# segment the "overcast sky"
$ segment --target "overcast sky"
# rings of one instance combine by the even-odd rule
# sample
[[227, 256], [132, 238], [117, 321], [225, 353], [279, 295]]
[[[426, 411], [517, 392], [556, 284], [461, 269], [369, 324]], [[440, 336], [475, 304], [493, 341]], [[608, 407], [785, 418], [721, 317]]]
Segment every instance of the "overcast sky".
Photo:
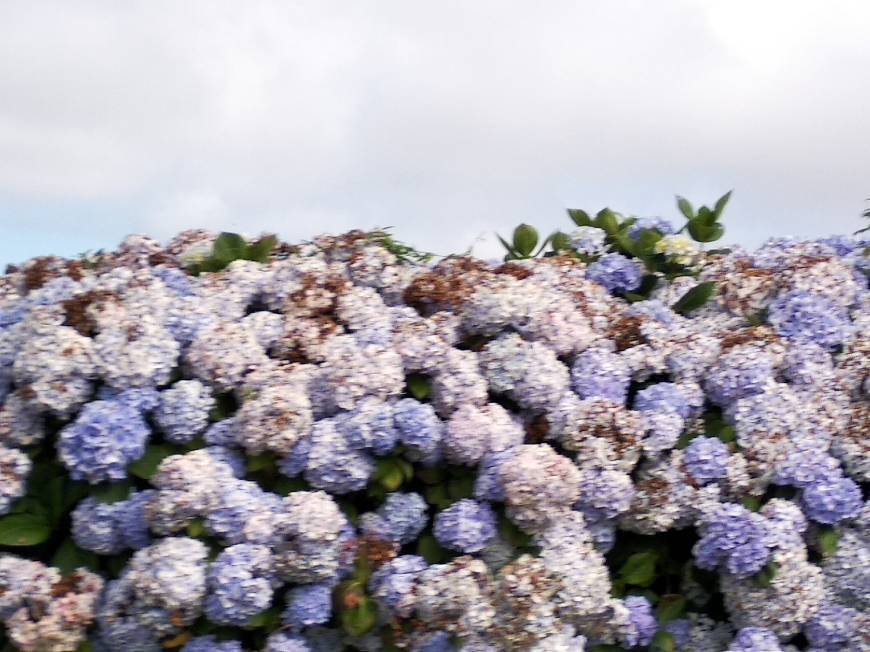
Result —
[[508, 232], [522, 220], [545, 230], [569, 226], [564, 207], [611, 208], [627, 214], [675, 216], [674, 193], [707, 203], [734, 187], [725, 239], [753, 245], [770, 235], [817, 235], [855, 231], [870, 190], [870, 4], [865, 0], [675, 0], [417, 1], [313, 0], [270, 2], [118, 1], [0, 1], [0, 263], [17, 262], [38, 254], [74, 255], [88, 249], [115, 246], [128, 233], [141, 231], [164, 240], [185, 227], [246, 232], [276, 231], [293, 241], [320, 233], [392, 225], [398, 237], [436, 253], [460, 252], [476, 242], [475, 254], [497, 254], [493, 231]]

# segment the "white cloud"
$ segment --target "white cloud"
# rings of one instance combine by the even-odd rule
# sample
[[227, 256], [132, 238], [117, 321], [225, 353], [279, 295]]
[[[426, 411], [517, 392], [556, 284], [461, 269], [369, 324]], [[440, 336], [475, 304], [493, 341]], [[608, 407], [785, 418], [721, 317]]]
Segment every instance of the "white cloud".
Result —
[[[163, 238], [182, 227], [203, 226], [252, 231], [277, 230], [293, 239], [355, 227], [395, 225], [400, 236], [441, 253], [466, 248], [481, 232], [506, 231], [522, 220], [548, 228], [567, 225], [561, 210], [569, 203], [595, 209], [606, 204], [632, 213], [673, 215], [672, 196], [676, 191], [706, 202], [732, 186], [737, 189], [727, 220], [731, 237], [750, 242], [785, 232], [812, 234], [856, 229], [863, 198], [870, 193], [870, 86], [863, 82], [870, 59], [870, 9], [862, 0], [798, 1], [694, 0], [518, 3], [301, 0], [294, 2], [176, 2], [120, 3], [4, 2], [0, 11], [0, 222], [11, 206], [74, 203], [128, 207], [108, 231], [149, 231]], [[74, 228], [58, 214], [55, 229]]]

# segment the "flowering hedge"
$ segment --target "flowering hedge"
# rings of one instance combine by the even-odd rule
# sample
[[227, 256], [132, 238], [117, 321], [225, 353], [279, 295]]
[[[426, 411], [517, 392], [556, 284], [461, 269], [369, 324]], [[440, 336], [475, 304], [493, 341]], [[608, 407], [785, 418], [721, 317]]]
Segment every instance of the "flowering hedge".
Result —
[[870, 470], [870, 298], [866, 239], [838, 237], [812, 241], [771, 240], [756, 251], [702, 248], [720, 237], [727, 195], [710, 208], [678, 202], [686, 223], [569, 211], [577, 229], [540, 240], [533, 227], [517, 227], [503, 263], [452, 255], [435, 262], [382, 231], [356, 232], [292, 246], [267, 235], [251, 242], [237, 235], [186, 230], [164, 246], [145, 236], [130, 236], [117, 249], [70, 260], [44, 256], [10, 268], [0, 282], [0, 608], [6, 649], [193, 652], [387, 650], [684, 651], [870, 650], [870, 512], [865, 499]]

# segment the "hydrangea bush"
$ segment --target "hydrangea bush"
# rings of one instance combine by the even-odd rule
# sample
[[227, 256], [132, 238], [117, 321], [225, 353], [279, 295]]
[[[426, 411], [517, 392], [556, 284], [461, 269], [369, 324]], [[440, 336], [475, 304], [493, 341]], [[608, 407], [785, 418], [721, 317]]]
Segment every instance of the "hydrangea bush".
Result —
[[812, 240], [772, 239], [756, 250], [703, 248], [720, 237], [727, 195], [709, 208], [678, 201], [685, 223], [568, 211], [577, 229], [540, 240], [532, 226], [518, 226], [503, 262], [450, 255], [437, 261], [379, 231], [320, 238], [299, 245], [187, 230], [164, 246], [145, 236], [130, 236], [117, 249], [70, 260], [45, 256], [8, 269], [0, 281], [0, 610], [5, 650], [123, 652], [537, 651], [835, 652], [870, 650], [870, 438], [870, 306], [868, 241], [861, 236]]

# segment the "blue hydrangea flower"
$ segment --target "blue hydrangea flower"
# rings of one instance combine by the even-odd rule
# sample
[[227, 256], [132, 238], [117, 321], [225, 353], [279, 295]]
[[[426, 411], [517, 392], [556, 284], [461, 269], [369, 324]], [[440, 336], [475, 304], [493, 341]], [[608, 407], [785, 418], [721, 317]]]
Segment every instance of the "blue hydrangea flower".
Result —
[[629, 647], [644, 646], [649, 645], [655, 635], [658, 628], [658, 624], [651, 605], [646, 597], [632, 595], [625, 598], [625, 605], [628, 609], [630, 613], [630, 621], [633, 627], [633, 631], [627, 642]]
[[247, 541], [249, 536], [246, 530], [246, 525], [254, 516], [282, 510], [280, 496], [262, 490], [256, 483], [249, 481], [237, 481], [223, 485], [216, 507], [206, 515], [206, 525], [209, 531], [223, 541], [230, 544], [239, 544]]
[[369, 582], [370, 593], [377, 598], [380, 604], [398, 617], [407, 617], [411, 615], [416, 603], [416, 598], [414, 594], [414, 587], [418, 577], [427, 567], [427, 563], [422, 557], [414, 555], [404, 555], [395, 558], [382, 566], [373, 573]]
[[127, 500], [109, 504], [101, 503], [92, 498], [87, 498], [78, 504], [72, 514], [72, 535], [75, 542], [80, 548], [104, 555], [117, 554], [128, 548], [139, 549], [146, 547], [152, 542], [145, 515], [146, 506], [156, 493], [152, 490], [132, 494]]
[[240, 642], [231, 640], [227, 641], [219, 641], [213, 636], [201, 636], [190, 640], [181, 650], [181, 652], [245, 652]]
[[464, 553], [478, 552], [486, 546], [495, 535], [497, 527], [496, 516], [488, 504], [469, 499], [464, 499], [455, 503], [435, 516], [433, 533], [440, 544], [446, 548]]
[[115, 400], [126, 404], [143, 413], [147, 413], [151, 411], [159, 404], [160, 398], [160, 392], [152, 387], [135, 387], [120, 391], [105, 384], [98, 390], [97, 397], [102, 400]]
[[675, 230], [670, 221], [662, 217], [657, 216], [653, 217], [644, 217], [638, 218], [636, 222], [629, 227], [628, 236], [636, 241], [644, 231], [651, 230], [655, 230], [664, 235], [669, 235], [674, 234]]
[[27, 479], [32, 467], [31, 459], [24, 453], [14, 448], [7, 447], [0, 444], [0, 514], [5, 514], [11, 509], [15, 501], [25, 493], [26, 489]]
[[572, 386], [574, 390], [582, 399], [597, 398], [602, 398], [620, 405], [624, 405], [631, 379], [631, 372], [624, 358], [615, 353], [602, 349], [588, 349], [576, 356], [571, 369]]
[[292, 629], [297, 630], [314, 625], [323, 624], [329, 621], [332, 615], [332, 585], [327, 583], [296, 586], [288, 592], [286, 597], [287, 607], [283, 614], [283, 623]]
[[518, 446], [501, 451], [485, 454], [478, 468], [478, 473], [475, 483], [475, 497], [479, 500], [484, 501], [502, 502], [505, 498], [504, 489], [500, 472], [502, 465], [509, 462], [518, 452]]
[[760, 571], [769, 561], [771, 553], [767, 528], [763, 518], [738, 504], [719, 504], [712, 514], [704, 514], [699, 526], [702, 537], [693, 548], [696, 565], [702, 569], [713, 570], [720, 568], [740, 577], [747, 577]]
[[768, 322], [782, 336], [790, 339], [810, 341], [827, 348], [832, 348], [841, 344], [848, 338], [851, 332], [851, 324], [844, 308], [826, 297], [804, 291], [796, 290], [777, 297], [769, 307]]
[[684, 461], [688, 472], [698, 484], [703, 485], [725, 478], [727, 474], [727, 470], [730, 453], [727, 445], [718, 438], [702, 437], [697, 437], [690, 443], [685, 452]]
[[281, 459], [278, 466], [280, 472], [289, 477], [295, 477], [304, 471], [308, 464], [308, 458], [312, 443], [310, 437], [302, 437], [296, 443], [288, 455]]
[[618, 293], [630, 292], [639, 288], [644, 272], [643, 267], [638, 261], [630, 259], [618, 253], [611, 253], [603, 256], [587, 268], [587, 277], [605, 287], [608, 291]]
[[570, 241], [571, 248], [581, 254], [588, 256], [597, 256], [602, 254], [606, 251], [608, 247], [606, 243], [607, 233], [602, 229], [590, 226], [581, 226], [568, 234]]
[[678, 385], [672, 383], [664, 382], [651, 385], [638, 392], [634, 400], [633, 409], [642, 412], [672, 412], [678, 414], [681, 418], [686, 419], [692, 415], [693, 407]]
[[816, 444], [810, 440], [806, 443], [796, 443], [788, 452], [786, 459], [779, 465], [773, 478], [773, 483], [793, 486], [799, 488], [805, 488], [815, 483], [824, 481], [829, 478], [838, 477], [842, 475], [839, 461], [818, 448]]
[[824, 478], [807, 487], [802, 493], [801, 502], [807, 517], [819, 523], [833, 525], [845, 520], [858, 516], [863, 506], [862, 496], [860, 487], [851, 479], [843, 477]]
[[203, 435], [203, 439], [206, 444], [218, 446], [233, 447], [240, 445], [236, 438], [237, 430], [237, 425], [234, 418], [228, 418], [214, 423], [209, 426]]
[[99, 400], [86, 404], [74, 422], [61, 430], [58, 443], [58, 455], [74, 480], [86, 480], [92, 484], [124, 480], [127, 476], [127, 466], [142, 456], [151, 431], [138, 411], [125, 403]]
[[408, 450], [412, 457], [428, 462], [435, 461], [439, 452], [445, 426], [435, 413], [432, 405], [422, 403], [408, 397], [397, 402], [394, 407], [394, 423], [398, 431], [398, 439]]
[[304, 638], [298, 635], [282, 632], [275, 632], [268, 637], [263, 652], [312, 652], [312, 650]]
[[778, 638], [775, 633], [767, 629], [758, 627], [747, 627], [738, 631], [737, 635], [729, 647], [728, 652], [780, 652], [782, 648], [780, 647]]
[[208, 584], [209, 592], [205, 602], [205, 613], [212, 622], [219, 624], [244, 626], [255, 616], [269, 607], [273, 597], [273, 561], [269, 547], [250, 544], [239, 544], [225, 548], [213, 563], [208, 574]]
[[337, 415], [337, 427], [345, 437], [349, 445], [355, 448], [370, 449], [377, 455], [387, 455], [394, 449], [399, 437], [399, 433], [394, 422], [392, 405], [372, 397], [365, 397], [358, 402], [352, 411]]
[[825, 650], [848, 650], [847, 646], [857, 633], [856, 629], [859, 624], [859, 610], [836, 604], [830, 603], [823, 606], [806, 624], [803, 631], [811, 646]]
[[311, 441], [306, 468], [304, 475], [305, 480], [314, 487], [335, 494], [344, 494], [363, 489], [376, 468], [373, 459], [364, 452], [351, 448], [336, 427], [334, 419], [324, 419], [314, 423], [310, 437]]
[[384, 502], [374, 514], [365, 514], [361, 520], [360, 526], [363, 533], [399, 542], [404, 545], [414, 541], [428, 522], [428, 506], [424, 499], [418, 493], [409, 493], [395, 492], [389, 494]]
[[756, 351], [739, 350], [724, 356], [709, 370], [705, 379], [705, 389], [710, 400], [720, 406], [726, 406], [739, 399], [758, 394], [764, 391], [765, 387], [774, 377], [774, 371], [773, 362], [769, 355]]
[[209, 423], [209, 414], [216, 404], [210, 389], [198, 380], [181, 380], [160, 394], [160, 402], [154, 412], [155, 420], [167, 439], [175, 443], [184, 444], [189, 443], [207, 428]]

